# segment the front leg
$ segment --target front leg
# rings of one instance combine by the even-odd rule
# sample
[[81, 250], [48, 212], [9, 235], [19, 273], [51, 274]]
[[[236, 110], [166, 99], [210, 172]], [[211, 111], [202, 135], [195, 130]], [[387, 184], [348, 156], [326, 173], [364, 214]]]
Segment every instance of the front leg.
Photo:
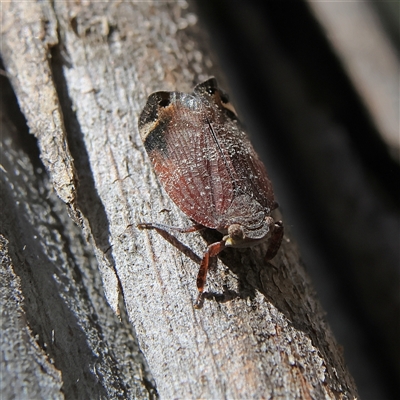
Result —
[[196, 281], [199, 294], [195, 303], [194, 307], [198, 309], [202, 307], [203, 301], [203, 293], [209, 266], [210, 257], [213, 257], [219, 254], [225, 247], [225, 242], [224, 240], [216, 242], [208, 246], [208, 249], [204, 255], [199, 269], [197, 277], [197, 281]]
[[268, 261], [274, 258], [278, 251], [281, 245], [282, 240], [284, 235], [284, 229], [282, 221], [277, 221], [274, 225], [269, 245], [265, 258], [267, 262]]
[[192, 250], [181, 242], [172, 234], [168, 231], [174, 231], [182, 233], [188, 233], [198, 231], [206, 228], [202, 225], [196, 223], [191, 226], [180, 228], [182, 227], [171, 226], [163, 224], [155, 223], [140, 223], [136, 225], [140, 230], [149, 229], [153, 229], [159, 234], [166, 240], [189, 258], [195, 262], [195, 263], [200, 264], [201, 260]]
[[166, 231], [171, 230], [176, 231], [182, 233], [188, 233], [195, 232], [206, 228], [202, 225], [196, 223], [190, 226], [186, 227], [179, 227], [173, 226], [157, 223], [149, 223], [143, 222], [145, 223], [138, 223], [137, 226], [140, 229], [154, 229], [160, 231]]

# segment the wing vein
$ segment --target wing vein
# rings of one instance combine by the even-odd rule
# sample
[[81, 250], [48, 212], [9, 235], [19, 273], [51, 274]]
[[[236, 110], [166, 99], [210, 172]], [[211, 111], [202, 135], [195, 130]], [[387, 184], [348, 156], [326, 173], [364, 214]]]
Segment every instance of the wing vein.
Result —
[[219, 151], [221, 155], [226, 168], [229, 175], [235, 191], [236, 188], [237, 190], [237, 184], [233, 174], [232, 171], [230, 164], [227, 160], [225, 155], [219, 142], [216, 134], [211, 123], [207, 117], [206, 119], [210, 129], [212, 137], [217, 146], [218, 150]]

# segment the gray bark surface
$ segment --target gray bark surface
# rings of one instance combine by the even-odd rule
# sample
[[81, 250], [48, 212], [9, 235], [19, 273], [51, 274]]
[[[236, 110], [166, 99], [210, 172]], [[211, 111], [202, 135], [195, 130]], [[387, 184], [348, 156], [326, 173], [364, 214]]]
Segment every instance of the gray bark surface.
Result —
[[4, 97], [7, 87], [2, 84], [1, 115], [1, 171], [0, 216], [1, 220], [0, 253], [1, 365], [0, 393], [2, 399], [154, 398], [154, 383], [146, 368], [146, 363], [139, 349], [134, 330], [123, 313], [119, 319], [106, 302], [101, 279], [92, 247], [87, 244], [82, 232], [67, 214], [65, 204], [56, 196], [43, 166], [33, 155], [26, 152], [28, 142], [32, 143], [26, 131], [18, 132], [10, 109], [6, 105], [16, 99]]
[[[2, 7], [3, 46], [2, 59], [30, 131], [37, 138], [41, 158], [50, 179], [33, 165], [16, 138], [18, 134], [7, 111], [2, 112], [3, 136], [1, 209], [2, 227], [2, 279], [5, 283], [1, 300], [10, 317], [4, 320], [3, 349], [22, 347], [17, 349], [19, 363], [14, 364], [2, 349], [3, 386], [8, 398], [30, 398], [34, 392], [37, 398], [144, 398], [158, 395], [162, 398], [205, 398], [209, 399], [238, 398], [356, 398], [356, 389], [299, 258], [298, 250], [287, 234], [277, 256], [270, 265], [263, 260], [265, 248], [225, 251], [208, 277], [207, 290], [216, 296], [206, 301], [202, 310], [195, 310], [197, 264], [154, 232], [137, 230], [136, 225], [139, 221], [158, 222], [184, 227], [190, 222], [169, 199], [156, 179], [139, 137], [137, 126], [138, 117], [148, 95], [155, 90], [191, 91], [194, 84], [219, 73], [208, 54], [207, 39], [198, 24], [196, 15], [186, 3], [86, 3], [48, 2], [26, 3], [12, 2]], [[180, 235], [176, 236], [195, 254], [201, 256], [206, 248], [206, 241], [198, 234]], [[10, 385], [22, 373], [27, 377], [19, 387]], [[103, 290], [112, 309], [121, 316], [121, 323], [102, 298]], [[65, 207], [50, 190], [50, 182], [59, 198], [66, 204], [71, 218], [65, 212]], [[137, 349], [134, 330], [145, 359]]]

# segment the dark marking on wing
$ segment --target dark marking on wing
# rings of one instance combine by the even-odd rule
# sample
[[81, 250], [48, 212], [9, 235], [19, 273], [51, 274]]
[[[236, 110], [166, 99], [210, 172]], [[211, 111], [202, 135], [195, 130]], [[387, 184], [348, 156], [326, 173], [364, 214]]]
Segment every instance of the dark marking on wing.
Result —
[[148, 153], [155, 151], [159, 151], [164, 157], [168, 157], [168, 145], [166, 139], [165, 133], [166, 129], [171, 122], [167, 120], [161, 120], [152, 128], [143, 141], [145, 148]]
[[152, 93], [149, 97], [147, 101], [146, 106], [140, 116], [139, 121], [139, 129], [143, 128], [147, 124], [155, 122], [159, 119], [159, 109], [168, 106], [171, 102], [171, 98], [172, 92], [167, 92], [162, 91], [158, 92]]

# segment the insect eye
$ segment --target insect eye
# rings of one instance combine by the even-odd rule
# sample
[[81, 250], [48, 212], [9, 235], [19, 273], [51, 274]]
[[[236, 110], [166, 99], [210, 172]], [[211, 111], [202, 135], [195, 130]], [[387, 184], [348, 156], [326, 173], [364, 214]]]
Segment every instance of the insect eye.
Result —
[[168, 106], [170, 104], [170, 100], [168, 99], [164, 99], [160, 100], [158, 104], [159, 104], [159, 106], [164, 108]]
[[216, 91], [216, 89], [211, 87], [207, 89], [208, 94], [213, 95]]

